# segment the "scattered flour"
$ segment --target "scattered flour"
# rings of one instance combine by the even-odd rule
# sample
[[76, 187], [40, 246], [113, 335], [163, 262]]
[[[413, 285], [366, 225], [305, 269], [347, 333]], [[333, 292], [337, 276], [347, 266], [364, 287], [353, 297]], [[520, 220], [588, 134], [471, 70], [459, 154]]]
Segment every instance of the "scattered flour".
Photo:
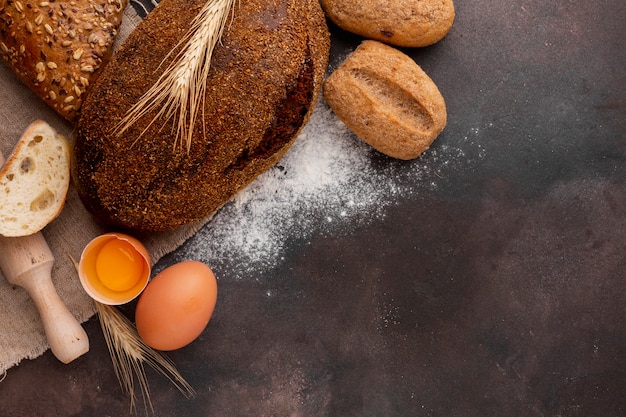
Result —
[[335, 115], [321, 98], [309, 122], [290, 150], [278, 165], [260, 176], [220, 210], [210, 222], [184, 245], [184, 256], [205, 262], [213, 267], [228, 263], [228, 270], [240, 278], [272, 268], [284, 259], [286, 242], [292, 239], [306, 240], [317, 234], [332, 233], [344, 233], [356, 222], [365, 222], [385, 217], [385, 207], [424, 189], [435, 189], [439, 180], [456, 166], [466, 167], [469, 159], [461, 148], [440, 143], [414, 161], [398, 161], [377, 157], [371, 147], [355, 137]]

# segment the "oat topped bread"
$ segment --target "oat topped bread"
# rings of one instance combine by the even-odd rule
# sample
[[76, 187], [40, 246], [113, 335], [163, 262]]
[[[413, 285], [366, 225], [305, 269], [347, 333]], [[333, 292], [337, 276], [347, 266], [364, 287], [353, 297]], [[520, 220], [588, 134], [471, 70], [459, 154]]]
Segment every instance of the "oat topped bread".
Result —
[[128, 5], [128, 0], [72, 0], [68, 1], [48, 0], [0, 0], [0, 56], [22, 82], [62, 116], [71, 122], [75, 121], [83, 100], [85, 91], [98, 75], [98, 70], [109, 60], [122, 18], [124, 8]]
[[144, 116], [121, 133], [119, 125], [129, 110], [157, 80], [179, 51], [171, 49], [183, 39], [197, 13], [205, 4], [206, 0], [163, 0], [129, 36], [106, 67], [85, 101], [76, 130], [73, 159], [73, 179], [80, 196], [88, 209], [101, 221], [120, 228], [144, 231], [170, 230], [210, 215], [261, 173], [274, 165], [287, 150], [307, 121], [319, 94], [328, 61], [330, 41], [324, 15], [317, 0], [259, 0], [235, 1], [232, 18], [226, 25], [221, 41], [214, 50], [203, 99], [188, 148], [178, 140], [175, 124], [170, 118], [155, 118], [156, 111]]

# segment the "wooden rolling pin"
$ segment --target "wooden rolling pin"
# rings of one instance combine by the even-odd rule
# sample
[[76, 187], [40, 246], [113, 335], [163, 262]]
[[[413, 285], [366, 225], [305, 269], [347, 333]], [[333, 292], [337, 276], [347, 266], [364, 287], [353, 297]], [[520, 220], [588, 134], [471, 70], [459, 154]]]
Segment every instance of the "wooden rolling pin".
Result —
[[[29, 236], [10, 238], [0, 236], [0, 268], [10, 283], [24, 288], [32, 298], [41, 317], [48, 342], [52, 352], [61, 362], [67, 364], [85, 353], [89, 350], [89, 342], [86, 332], [74, 316], [63, 303], [55, 290], [51, 277], [51, 272], [54, 261], [54, 257], [41, 232]], [[0, 168], [5, 161], [0, 153]]]

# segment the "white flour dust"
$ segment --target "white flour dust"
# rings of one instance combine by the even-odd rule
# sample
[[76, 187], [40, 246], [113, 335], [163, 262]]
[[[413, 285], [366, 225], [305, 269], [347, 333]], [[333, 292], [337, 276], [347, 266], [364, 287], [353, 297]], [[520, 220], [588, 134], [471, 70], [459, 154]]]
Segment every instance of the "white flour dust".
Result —
[[408, 162], [374, 163], [372, 149], [353, 135], [336, 117], [321, 99], [309, 122], [290, 150], [277, 166], [263, 174], [221, 209], [209, 223], [185, 244], [185, 256], [205, 262], [212, 266], [226, 262], [238, 279], [274, 267], [283, 259], [288, 239], [308, 239], [316, 234], [331, 233], [345, 233], [347, 225], [384, 218], [385, 207], [424, 188], [435, 189], [439, 178], [456, 166], [468, 164], [468, 159], [460, 148], [443, 145], [430, 149], [418, 159]]

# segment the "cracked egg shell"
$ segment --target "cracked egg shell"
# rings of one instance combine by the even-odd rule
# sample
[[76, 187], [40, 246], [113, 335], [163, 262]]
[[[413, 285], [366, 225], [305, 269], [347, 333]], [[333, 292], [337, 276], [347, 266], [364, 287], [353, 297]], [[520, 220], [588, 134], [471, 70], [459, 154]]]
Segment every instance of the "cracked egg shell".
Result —
[[87, 294], [100, 303], [111, 305], [119, 305], [127, 303], [137, 297], [144, 289], [148, 283], [151, 272], [150, 257], [146, 248], [137, 238], [121, 233], [107, 233], [94, 238], [84, 249], [80, 260], [78, 269], [80, 281]]

